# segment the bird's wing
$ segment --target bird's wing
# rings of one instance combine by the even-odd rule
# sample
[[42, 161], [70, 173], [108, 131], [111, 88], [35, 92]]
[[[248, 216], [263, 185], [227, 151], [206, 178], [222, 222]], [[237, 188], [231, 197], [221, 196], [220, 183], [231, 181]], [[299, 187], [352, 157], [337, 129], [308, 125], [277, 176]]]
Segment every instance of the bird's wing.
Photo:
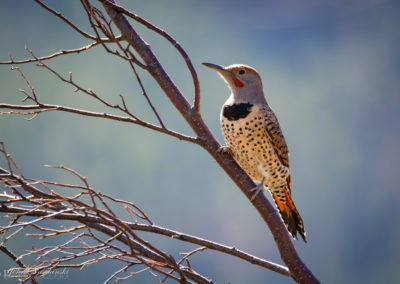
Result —
[[287, 145], [281, 129], [278, 121], [273, 111], [269, 106], [261, 107], [261, 111], [266, 119], [264, 125], [265, 132], [277, 155], [281, 163], [285, 166], [289, 168], [289, 153]]

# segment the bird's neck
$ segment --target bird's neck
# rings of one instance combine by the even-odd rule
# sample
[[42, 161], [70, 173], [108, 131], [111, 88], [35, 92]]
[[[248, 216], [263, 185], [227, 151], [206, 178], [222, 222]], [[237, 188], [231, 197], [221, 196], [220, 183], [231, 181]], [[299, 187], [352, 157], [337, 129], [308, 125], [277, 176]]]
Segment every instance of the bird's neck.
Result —
[[254, 104], [267, 104], [263, 91], [257, 88], [245, 88], [239, 89], [239, 88], [233, 90], [230, 96], [226, 102], [226, 104], [241, 103], [245, 103], [250, 102]]

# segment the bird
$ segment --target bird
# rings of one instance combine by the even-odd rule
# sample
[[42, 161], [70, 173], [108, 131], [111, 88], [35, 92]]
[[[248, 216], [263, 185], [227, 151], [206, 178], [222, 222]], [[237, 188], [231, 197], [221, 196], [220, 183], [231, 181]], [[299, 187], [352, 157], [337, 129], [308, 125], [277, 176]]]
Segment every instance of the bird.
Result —
[[264, 191], [264, 186], [268, 188], [284, 223], [288, 231], [295, 240], [298, 232], [306, 243], [306, 234], [302, 219], [291, 197], [291, 182], [289, 164], [289, 151], [277, 118], [267, 102], [263, 90], [262, 80], [256, 69], [244, 64], [235, 64], [225, 67], [211, 63], [201, 63], [218, 72], [231, 90], [231, 94], [222, 107], [220, 115], [220, 123], [226, 146], [219, 149], [225, 152], [231, 153], [236, 161], [257, 185], [252, 191], [256, 191], [250, 199], [252, 201], [259, 193]]

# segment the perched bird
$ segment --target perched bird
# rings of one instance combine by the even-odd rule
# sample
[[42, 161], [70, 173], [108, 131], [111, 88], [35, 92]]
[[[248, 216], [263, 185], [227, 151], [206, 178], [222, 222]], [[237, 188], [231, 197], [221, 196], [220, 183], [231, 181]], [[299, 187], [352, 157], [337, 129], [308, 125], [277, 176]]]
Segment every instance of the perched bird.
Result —
[[224, 151], [228, 150], [247, 174], [259, 185], [253, 189], [255, 193], [251, 199], [252, 201], [257, 194], [264, 191], [264, 185], [268, 188], [275, 202], [281, 217], [293, 238], [297, 239], [297, 232], [306, 242], [306, 235], [302, 219], [291, 198], [289, 162], [289, 151], [277, 118], [265, 99], [262, 82], [259, 73], [253, 68], [246, 65], [236, 64], [225, 67], [210, 63], [202, 63], [218, 72], [228, 85], [231, 91], [231, 95], [223, 105], [220, 116], [220, 123], [227, 146]]

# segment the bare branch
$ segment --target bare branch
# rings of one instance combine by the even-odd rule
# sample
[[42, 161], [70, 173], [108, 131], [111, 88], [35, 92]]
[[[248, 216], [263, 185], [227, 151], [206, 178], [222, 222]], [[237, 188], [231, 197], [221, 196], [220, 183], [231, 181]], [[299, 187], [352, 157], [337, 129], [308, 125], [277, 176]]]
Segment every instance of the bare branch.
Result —
[[175, 239], [196, 244], [210, 249], [222, 252], [227, 254], [236, 256], [245, 260], [251, 263], [271, 270], [279, 273], [283, 275], [290, 276], [290, 273], [286, 267], [267, 261], [237, 249], [234, 247], [229, 247], [224, 245], [209, 241], [204, 239], [168, 229], [156, 225], [136, 224], [129, 224], [130, 228], [137, 230], [150, 232], [159, 234], [171, 237]]
[[[132, 263], [127, 265], [126, 265], [120, 269], [116, 271], [108, 278], [102, 283], [107, 284], [112, 280], [115, 279], [117, 279], [117, 276], [121, 273], [125, 272], [134, 265], [136, 264]], [[148, 269], [147, 267], [146, 270]]]
[[[84, 0], [80, 0], [88, 17], [89, 22], [93, 30], [98, 38], [101, 38], [98, 32], [98, 28], [105, 34], [107, 34], [111, 39], [116, 38], [108, 22], [105, 19], [104, 22], [100, 21], [96, 14], [100, 14], [100, 18], [104, 18], [99, 10], [90, 5], [88, 1]], [[109, 53], [119, 57], [123, 59], [136, 64], [147, 71], [148, 67], [139, 61], [137, 59], [133, 54], [129, 54], [132, 56], [130, 58], [126, 56], [122, 55], [116, 50], [111, 50], [103, 41], [101, 43], [104, 49]], [[120, 46], [119, 41], [115, 40], [118, 46]], [[110, 27], [107, 30], [106, 26]], [[117, 37], [122, 39], [122, 36]]]
[[189, 57], [186, 52], [176, 40], [172, 37], [165, 31], [152, 24], [139, 16], [110, 1], [106, 0], [100, 0], [98, 1], [112, 8], [116, 11], [120, 12], [137, 21], [145, 26], [150, 29], [159, 34], [170, 42], [177, 50], [180, 54], [184, 60], [191, 74], [195, 90], [194, 109], [197, 114], [200, 114], [200, 86], [196, 71]]
[[4, 61], [0, 62], [0, 64], [4, 65], [19, 64], [29, 63], [34, 62], [48, 60], [63, 55], [75, 53], [79, 53], [88, 50], [97, 45], [101, 43], [96, 41], [88, 45], [84, 46], [80, 48], [67, 50], [60, 50], [60, 51], [47, 56], [41, 57], [37, 59], [33, 58], [34, 59], [29, 59], [17, 61], [13, 60], [13, 59], [10, 53], [10, 60], [8, 61]]
[[[151, 109], [155, 115], [159, 122], [162, 128], [166, 128], [160, 116], [155, 108], [146, 92], [141, 80], [133, 64], [134, 63], [147, 70], [147, 67], [137, 60], [133, 53], [129, 51], [129, 43], [127, 48], [123, 48], [120, 42], [116, 41], [116, 43], [125, 56], [122, 56], [119, 52], [110, 50], [105, 44], [102, 44], [105, 50], [110, 53], [118, 56], [123, 58], [127, 60], [137, 80], [142, 91], [142, 94], [145, 98]], [[89, 2], [81, 0], [82, 3], [88, 16], [91, 25], [97, 36], [99, 36], [98, 32], [96, 27], [99, 27], [108, 37], [113, 38], [115, 37], [109, 22], [107, 22], [102, 13], [94, 7], [90, 6]], [[125, 111], [127, 108], [125, 102], [121, 94], [121, 99], [122, 99]], [[92, 20], [92, 16], [96, 23], [95, 25]]]
[[12, 67], [11, 70], [17, 70], [28, 86], [31, 92], [32, 96], [31, 96], [24, 91], [25, 90], [19, 90], [27, 96], [21, 101], [27, 101], [25, 100], [29, 99], [35, 102], [38, 102], [37, 99], [35, 91], [28, 79], [26, 78], [24, 74], [19, 67]]
[[[159, 117], [157, 112], [155, 112], [161, 124], [161, 127], [144, 121], [140, 119], [128, 110], [122, 95], [120, 95], [123, 104], [122, 106], [109, 103], [104, 100], [92, 90], [88, 90], [75, 83], [72, 78], [72, 73], [70, 73], [68, 78], [64, 78], [56, 71], [43, 62], [40, 58], [36, 57], [32, 51], [27, 46], [26, 48], [33, 58], [40, 63], [40, 66], [48, 70], [63, 82], [72, 85], [76, 90], [88, 95], [108, 107], [113, 109], [117, 109], [130, 116], [131, 117], [124, 117], [106, 113], [100, 113], [63, 106], [44, 104], [40, 103], [34, 89], [22, 71], [19, 67], [13, 67], [13, 70], [17, 70], [30, 89], [30, 94], [23, 90], [19, 90], [26, 96], [22, 101], [30, 100], [36, 103], [36, 105], [20, 105], [0, 104], [0, 109], [12, 109], [15, 111], [4, 112], [0, 110], [0, 114], [9, 114], [30, 115], [31, 117], [25, 120], [31, 120], [37, 117], [41, 113], [51, 111], [60, 111], [95, 117], [101, 117], [114, 120], [136, 124], [177, 138], [186, 141], [197, 144], [200, 144], [200, 139], [181, 134], [166, 128]], [[20, 112], [14, 110], [25, 110], [25, 112]], [[148, 101], [153, 109], [154, 107], [148, 99]], [[32, 111], [26, 112], [26, 110], [34, 110]]]
[[92, 39], [93, 40], [97, 40], [97, 37], [96, 37], [85, 32], [78, 27], [69, 20], [62, 15], [61, 13], [54, 10], [45, 4], [38, 0], [34, 0], [37, 4], [65, 22], [67, 24], [80, 34], [86, 38]]
[[171, 130], [165, 129], [156, 125], [140, 120], [129, 117], [120, 116], [107, 113], [96, 112], [69, 107], [58, 105], [47, 104], [33, 105], [20, 105], [4, 104], [0, 104], [0, 109], [5, 109], [22, 110], [26, 111], [33, 110], [33, 112], [24, 112], [26, 113], [12, 111], [8, 112], [4, 112], [0, 111], [0, 114], [15, 114], [30, 115], [39, 114], [43, 112], [50, 111], [59, 111], [77, 114], [85, 116], [103, 118], [117, 121], [130, 123], [139, 125], [171, 136], [179, 139], [180, 140], [187, 141], [192, 143], [197, 144], [201, 143], [201, 139], [188, 136]]
[[[0, 246], [0, 251], [1, 251], [8, 256], [21, 268], [26, 268], [26, 266], [18, 259], [17, 258], [9, 249], [1, 245]], [[32, 284], [36, 284], [39, 283], [35, 280], [34, 276], [29, 276], [29, 280], [30, 280]]]
[[[130, 66], [133, 71], [142, 91], [142, 94], [145, 98], [159, 122], [162, 128], [166, 128], [159, 114], [154, 106], [150, 100], [139, 76], [134, 66], [130, 60], [129, 62]], [[128, 55], [128, 54], [125, 50], [127, 57]]]

